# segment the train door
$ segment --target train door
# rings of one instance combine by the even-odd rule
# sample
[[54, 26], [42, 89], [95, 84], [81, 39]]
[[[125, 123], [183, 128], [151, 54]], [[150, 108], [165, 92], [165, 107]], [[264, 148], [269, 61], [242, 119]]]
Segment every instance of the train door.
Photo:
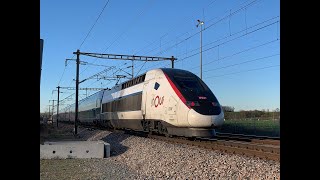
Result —
[[101, 109], [101, 98], [98, 98], [96, 101], [96, 105], [94, 109], [94, 115], [95, 119], [100, 119]]
[[146, 118], [147, 106], [148, 97], [147, 99], [148, 96], [148, 86], [149, 82], [145, 82], [143, 86], [142, 102], [141, 105], [142, 114], [144, 119]]
[[177, 113], [177, 104], [178, 104], [174, 97], [170, 96], [169, 101], [167, 101], [168, 103], [166, 107], [165, 114], [165, 118], [168, 123], [176, 125], [178, 124]]
[[152, 72], [148, 72], [146, 77], [148, 77], [148, 80], [144, 82], [143, 90], [142, 101], [142, 110], [143, 118], [147, 120], [153, 119], [152, 118], [151, 114], [152, 110], [152, 99], [153, 89], [152, 85], [154, 84], [155, 74], [155, 72], [151, 71]]
[[147, 105], [148, 106], [150, 107], [148, 113], [150, 115], [150, 119], [157, 120], [164, 120], [164, 107], [163, 103], [165, 98], [164, 96], [166, 91], [164, 87], [163, 88], [161, 72], [156, 72], [156, 76], [155, 76], [154, 80], [149, 82], [150, 83], [149, 88], [148, 94]]

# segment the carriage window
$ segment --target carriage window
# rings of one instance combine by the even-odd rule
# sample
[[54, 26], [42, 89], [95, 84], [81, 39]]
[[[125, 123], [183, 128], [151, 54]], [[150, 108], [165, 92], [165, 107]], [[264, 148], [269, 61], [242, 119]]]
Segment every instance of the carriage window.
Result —
[[102, 112], [115, 112], [128, 111], [132, 111], [141, 110], [141, 107], [142, 93], [137, 93], [139, 94], [132, 95], [125, 97], [119, 99], [111, 102], [105, 103], [102, 106]]

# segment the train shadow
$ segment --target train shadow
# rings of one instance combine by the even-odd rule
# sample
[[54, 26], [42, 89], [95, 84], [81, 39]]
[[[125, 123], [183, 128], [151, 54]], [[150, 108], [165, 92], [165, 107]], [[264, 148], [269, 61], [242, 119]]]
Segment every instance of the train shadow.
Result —
[[121, 143], [123, 142], [123, 141], [129, 137], [130, 137], [130, 135], [122, 133], [116, 132], [112, 132], [112, 133], [108, 135], [101, 139], [101, 140], [110, 144], [110, 156], [117, 156], [122, 154], [128, 150], [129, 148]]

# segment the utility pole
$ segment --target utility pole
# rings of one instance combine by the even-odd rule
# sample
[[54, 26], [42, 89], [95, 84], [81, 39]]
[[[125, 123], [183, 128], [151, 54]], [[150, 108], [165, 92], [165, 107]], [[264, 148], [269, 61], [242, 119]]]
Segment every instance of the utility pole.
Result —
[[40, 85], [41, 83], [41, 75], [42, 65], [42, 61], [43, 47], [43, 41], [44, 43], [43, 39], [40, 39]]
[[50, 111], [50, 106], [51, 106], [50, 104], [48, 108], [49, 110], [49, 117], [47, 118], [49, 118], [51, 114]]
[[54, 114], [54, 101], [56, 101], [58, 100], [49, 100], [49, 104], [50, 102], [51, 101], [52, 101], [53, 104], [51, 105], [52, 107], [52, 116]]
[[134, 61], [132, 59], [132, 80], [134, 77]]
[[200, 24], [201, 27], [200, 34], [200, 79], [202, 79], [202, 25], [205, 23], [203, 21], [198, 20], [197, 19], [198, 23], [196, 26], [197, 28]]
[[78, 100], [79, 86], [78, 88], [79, 84], [79, 72], [80, 56], [80, 50], [78, 49], [76, 53], [77, 54], [76, 65], [76, 91], [75, 106], [75, 119], [74, 123], [75, 129], [75, 135], [77, 135], [77, 125], [78, 121], [77, 123], [78, 119]]
[[54, 114], [54, 101], [53, 99], [52, 112], [52, 117]]
[[173, 55], [170, 60], [171, 60], [172, 69], [173, 67], [174, 69], [174, 60], [176, 60], [176, 57], [175, 59]]
[[[52, 107], [52, 117], [54, 114], [54, 101], [58, 101], [57, 100], [49, 100], [49, 104], [50, 102], [51, 101], [53, 102]], [[52, 124], [53, 122], [53, 117], [52, 119]]]
[[58, 129], [58, 125], [59, 113], [59, 98], [60, 90], [60, 86], [56, 87], [58, 88], [58, 94], [57, 107], [57, 127]]

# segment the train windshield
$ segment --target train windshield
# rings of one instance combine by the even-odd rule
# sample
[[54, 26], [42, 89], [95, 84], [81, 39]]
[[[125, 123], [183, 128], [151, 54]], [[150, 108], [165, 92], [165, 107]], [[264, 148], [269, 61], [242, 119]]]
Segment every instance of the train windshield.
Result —
[[191, 101], [212, 101], [217, 102], [217, 100], [216, 98], [211, 91], [203, 82], [203, 81], [194, 75], [195, 76], [176, 76], [174, 75], [173, 77], [175, 82], [176, 82], [180, 91], [186, 99], [186, 100]]
[[187, 105], [190, 105], [193, 109], [202, 114], [207, 115], [215, 115], [220, 114], [221, 110], [219, 103], [217, 99], [212, 92], [204, 82], [198, 77], [192, 73], [187, 71], [175, 69], [162, 69], [175, 85], [187, 101]]
[[164, 71], [177, 87], [182, 94], [186, 99], [188, 101], [205, 101], [218, 102], [216, 98], [212, 92], [208, 87], [202, 80], [192, 73], [188, 72], [189, 71], [179, 70], [175, 69], [175, 70], [168, 69], [164, 69]]

